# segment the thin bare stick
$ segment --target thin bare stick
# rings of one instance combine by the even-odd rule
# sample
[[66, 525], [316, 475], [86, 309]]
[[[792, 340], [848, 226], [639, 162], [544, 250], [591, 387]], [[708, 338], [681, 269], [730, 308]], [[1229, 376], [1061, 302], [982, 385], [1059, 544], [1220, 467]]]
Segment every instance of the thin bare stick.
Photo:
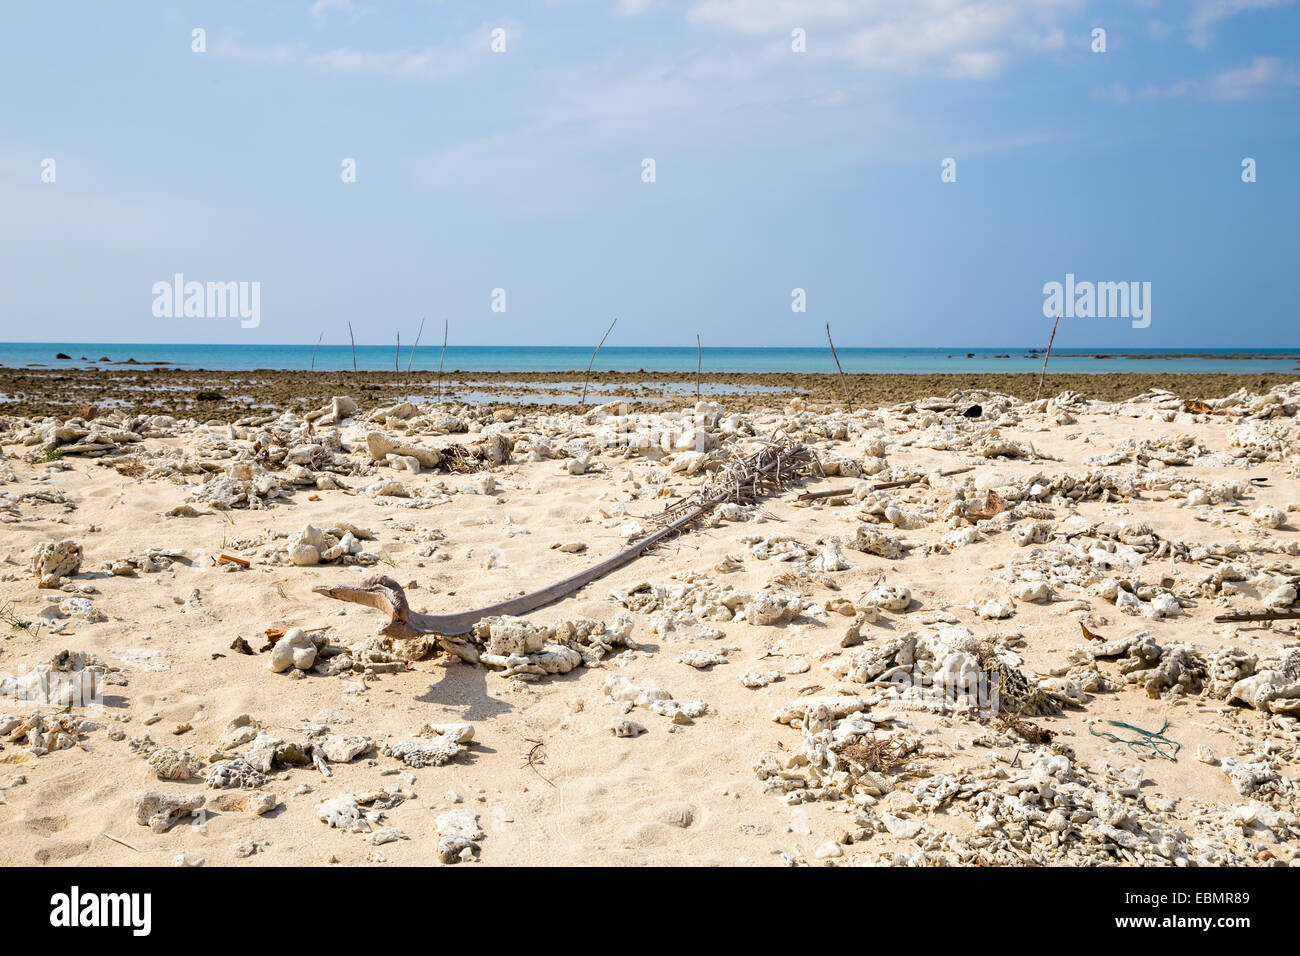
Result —
[[596, 357], [600, 348], [604, 343], [617, 321], [616, 317], [598, 344], [594, 352], [585, 377], [580, 404], [585, 406], [585, 396], [587, 392], [588, 380]]
[[[854, 488], [840, 488], [819, 491], [807, 492], [798, 495], [795, 500], [800, 501], [806, 501], [851, 495]], [[921, 482], [925, 476], [915, 476], [905, 479], [882, 482], [871, 485], [869, 490], [883, 490], [902, 487], [907, 487]], [[949, 477], [973, 471], [974, 466], [939, 472], [941, 477]]]
[[839, 360], [831, 335], [829, 321], [826, 324], [826, 330], [831, 351], [839, 372], [840, 377], [845, 396], [845, 400], [849, 411], [853, 411], [852, 401], [848, 391], [846, 378]]
[[1046, 370], [1058, 324], [1062, 314], [1058, 311], [1058, 315], [1055, 320], [1049, 341], [1043, 364], [1037, 391], [1035, 397], [1035, 401], [1039, 400], [1044, 383]]
[[1300, 609], [1295, 608], [1266, 611], [1253, 612], [1235, 611], [1219, 615], [1212, 619], [1216, 622], [1260, 622], [1295, 619], [1300, 618]]
[[352, 356], [354, 368], [354, 373], [357, 371], [355, 349], [355, 341], [351, 325], [349, 320], [348, 325], [350, 338], [352, 349]]
[[447, 343], [449, 324], [449, 320], [445, 320], [444, 327], [444, 340], [440, 357], [438, 372], [438, 399], [441, 400], [442, 396], [442, 382], [443, 364]]
[[129, 843], [106, 832], [102, 834], [105, 838], [137, 852], [142, 852], [139, 848]]
[[407, 373], [410, 373], [416, 348], [417, 348], [419, 343], [425, 321], [423, 318], [417, 332], [417, 337], [412, 347], [408, 361]]
[[314, 364], [318, 348], [320, 343], [323, 338], [323, 331], [322, 331], [314, 348], [311, 363], [311, 371], [315, 372], [314, 371]]
[[697, 335], [697, 370], [696, 393], [697, 401], [700, 397], [700, 373], [702, 361], [702, 349], [698, 332]]
[[400, 330], [397, 333], [397, 343], [395, 355], [395, 372], [400, 371]]
[[853, 494], [854, 488], [840, 488], [809, 492], [802, 493], [796, 497], [795, 501], [809, 501], [822, 499], [848, 496]]
[[[883, 490], [914, 485], [925, 479], [923, 475], [894, 481], [881, 482], [872, 485], [869, 490]], [[949, 477], [969, 472], [975, 470], [972, 466], [939, 472], [941, 477]]]
[[544, 741], [525, 738], [525, 741], [532, 745], [525, 757], [525, 766], [530, 768], [542, 779], [553, 787], [557, 786], [553, 782], [537, 769], [537, 763], [544, 763], [546, 758]]

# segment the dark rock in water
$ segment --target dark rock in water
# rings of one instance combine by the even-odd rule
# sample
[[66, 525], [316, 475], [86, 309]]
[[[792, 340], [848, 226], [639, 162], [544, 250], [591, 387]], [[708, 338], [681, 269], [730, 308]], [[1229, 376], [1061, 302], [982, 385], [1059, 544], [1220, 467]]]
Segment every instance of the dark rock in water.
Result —
[[982, 407], [978, 404], [970, 407], [962, 413], [964, 417], [971, 418], [976, 418], [982, 416]]
[[65, 353], [60, 352], [56, 354], [56, 360], [71, 360], [71, 356]]
[[106, 363], [111, 362], [111, 359], [105, 356], [104, 356], [97, 360], [97, 361]]
[[224, 401], [224, 396], [215, 391], [199, 391], [194, 398], [199, 401]]

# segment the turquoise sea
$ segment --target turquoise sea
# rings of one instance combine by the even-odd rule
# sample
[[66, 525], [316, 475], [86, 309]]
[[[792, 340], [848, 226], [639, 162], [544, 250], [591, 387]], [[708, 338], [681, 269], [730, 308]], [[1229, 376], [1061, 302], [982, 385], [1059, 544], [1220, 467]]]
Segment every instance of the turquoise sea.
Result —
[[[118, 367], [127, 362], [173, 368], [238, 371], [315, 369], [336, 371], [353, 369], [353, 351], [348, 345], [275, 345], [192, 345], [73, 343], [0, 343], [0, 367]], [[1300, 349], [1192, 349], [1053, 350], [1049, 369], [1056, 373], [1147, 372], [1286, 372], [1300, 370]], [[1025, 349], [951, 347], [903, 349], [839, 348], [837, 354], [846, 373], [1036, 372], [1042, 367], [1043, 354]], [[448, 346], [444, 366], [447, 372], [526, 371], [583, 371], [591, 359], [591, 347]], [[834, 362], [827, 348], [783, 348], [705, 347], [701, 358], [704, 372], [836, 372]], [[596, 357], [595, 369], [615, 371], [694, 372], [698, 358], [695, 348], [604, 346]], [[403, 346], [399, 356], [394, 346], [356, 346], [356, 369], [367, 371], [405, 370], [411, 360], [411, 346]], [[422, 344], [415, 350], [412, 371], [437, 371], [441, 344]], [[66, 361], [55, 358], [60, 352], [72, 357]]]

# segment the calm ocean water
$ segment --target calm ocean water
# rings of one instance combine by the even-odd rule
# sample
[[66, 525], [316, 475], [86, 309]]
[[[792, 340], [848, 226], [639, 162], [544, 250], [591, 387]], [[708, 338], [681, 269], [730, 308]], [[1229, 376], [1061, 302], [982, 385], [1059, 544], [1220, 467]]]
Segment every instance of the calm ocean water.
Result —
[[[98, 360], [105, 357], [114, 362], [164, 363], [173, 368], [242, 371], [259, 369], [308, 370], [313, 365], [313, 345], [180, 345], [64, 343], [0, 343], [0, 367], [113, 367]], [[1154, 372], [1286, 372], [1300, 369], [1300, 350], [1167, 349], [1161, 350], [1084, 350], [1054, 349], [1049, 367], [1054, 373]], [[1043, 355], [1022, 349], [955, 348], [891, 349], [840, 348], [837, 352], [846, 373], [1036, 372], [1042, 366]], [[448, 346], [444, 366], [447, 371], [584, 371], [591, 357], [591, 347], [480, 347]], [[835, 364], [826, 348], [704, 348], [702, 368], [707, 372], [835, 372]], [[608, 347], [601, 348], [594, 367], [602, 371], [693, 372], [697, 366], [694, 348]], [[392, 346], [357, 346], [356, 368], [369, 371], [393, 371], [396, 349]], [[314, 357], [316, 370], [350, 370], [354, 365], [350, 346], [321, 345]], [[418, 347], [411, 369], [425, 372], [437, 370], [441, 345]], [[404, 372], [410, 359], [410, 346], [402, 348], [398, 365]], [[70, 361], [55, 359], [59, 352], [72, 356]]]

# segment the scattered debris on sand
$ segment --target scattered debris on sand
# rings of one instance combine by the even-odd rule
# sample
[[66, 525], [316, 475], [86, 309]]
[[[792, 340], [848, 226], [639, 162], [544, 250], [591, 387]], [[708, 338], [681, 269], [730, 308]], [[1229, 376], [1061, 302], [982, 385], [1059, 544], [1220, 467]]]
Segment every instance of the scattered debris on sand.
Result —
[[[656, 860], [844, 865], [1300, 865], [1300, 823], [1294, 811], [1300, 762], [1300, 382], [1206, 399], [1155, 389], [1123, 401], [1097, 401], [1069, 391], [1033, 403], [979, 389], [850, 411], [797, 398], [738, 411], [709, 400], [669, 411], [633, 412], [622, 400], [564, 411], [337, 396], [307, 412], [259, 409], [228, 423], [106, 410], [64, 419], [0, 418], [0, 516], [8, 533], [0, 567], [0, 763], [23, 773], [0, 781], [0, 804], [18, 809], [67, 779], [49, 809], [92, 835], [118, 829], [127, 812], [150, 831], [129, 842], [87, 840], [78, 861], [101, 863], [125, 847], [152, 860], [312, 862], [299, 848], [318, 843], [337, 862], [607, 862], [634, 844]], [[8, 847], [47, 839], [17, 814], [0, 823]], [[584, 787], [585, 811], [562, 802]], [[619, 800], [642, 816], [632, 831]]]

